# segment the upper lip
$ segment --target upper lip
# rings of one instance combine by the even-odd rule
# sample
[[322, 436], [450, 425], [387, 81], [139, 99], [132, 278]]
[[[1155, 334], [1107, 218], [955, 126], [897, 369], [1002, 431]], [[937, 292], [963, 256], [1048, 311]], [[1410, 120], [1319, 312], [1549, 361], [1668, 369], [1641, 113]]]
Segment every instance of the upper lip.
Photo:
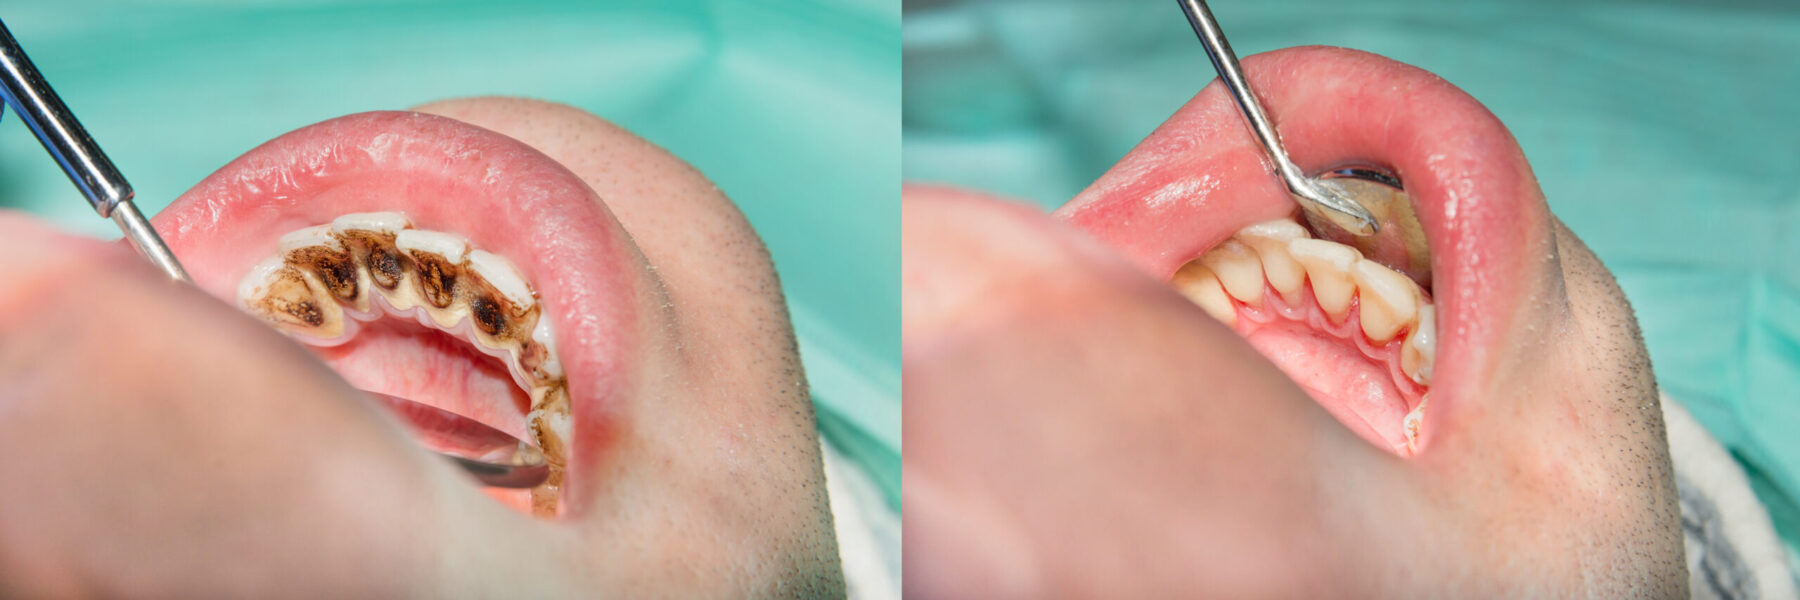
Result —
[[[1528, 292], [1536, 259], [1550, 252], [1548, 212], [1529, 167], [1503, 124], [1475, 100], [1433, 74], [1371, 54], [1339, 48], [1309, 47], [1274, 51], [1245, 59], [1247, 75], [1267, 106], [1297, 164], [1312, 173], [1350, 162], [1384, 166], [1404, 181], [1432, 248], [1433, 291], [1441, 336], [1433, 387], [1433, 416], [1454, 410], [1471, 384], [1488, 379], [1500, 340]], [[1110, 243], [1154, 276], [1166, 279], [1181, 265], [1249, 224], [1291, 214], [1296, 207], [1269, 169], [1225, 90], [1214, 84], [1201, 92], [1103, 176], [1057, 212], [1057, 216]]]
[[[566, 372], [578, 441], [584, 416], [598, 413], [627, 388], [619, 366], [633, 353], [639, 257], [622, 229], [582, 180], [550, 158], [511, 138], [451, 119], [419, 113], [390, 111], [354, 114], [305, 127], [265, 143], [224, 166], [177, 199], [152, 221], [204, 291], [232, 302], [237, 282], [254, 262], [274, 253], [280, 234], [354, 212], [396, 211], [405, 213], [417, 227], [463, 234], [471, 244], [509, 258], [535, 287], [558, 338], [559, 353]], [[579, 456], [571, 456], [570, 477], [577, 477]], [[581, 486], [571, 478], [567, 490], [574, 495]]]

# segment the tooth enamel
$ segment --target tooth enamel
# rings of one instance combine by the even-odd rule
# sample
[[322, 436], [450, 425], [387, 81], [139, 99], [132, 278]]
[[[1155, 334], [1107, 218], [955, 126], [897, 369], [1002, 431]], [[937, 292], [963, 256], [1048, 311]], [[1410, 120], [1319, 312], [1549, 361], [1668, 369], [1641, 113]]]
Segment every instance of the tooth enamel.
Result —
[[330, 226], [333, 231], [340, 233], [357, 230], [387, 233], [396, 233], [411, 227], [411, 222], [403, 214], [395, 212], [372, 212], [368, 213], [352, 213], [339, 216], [331, 222]]
[[531, 289], [515, 266], [507, 259], [483, 250], [473, 250], [468, 255], [468, 262], [471, 269], [517, 306], [528, 307], [536, 302]]
[[316, 246], [322, 246], [337, 250], [343, 250], [341, 242], [331, 235], [331, 227], [324, 225], [303, 228], [287, 233], [279, 237], [278, 244], [279, 251], [285, 254], [301, 248]]
[[1407, 446], [1408, 453], [1416, 453], [1419, 448], [1419, 440], [1422, 428], [1422, 424], [1429, 398], [1429, 392], [1421, 397], [1419, 404], [1412, 409], [1403, 419], [1402, 424]]
[[287, 266], [283, 257], [278, 255], [269, 257], [253, 265], [243, 278], [238, 283], [236, 296], [245, 308], [256, 309], [249, 303], [268, 292], [270, 285], [275, 282], [280, 271]]
[[1197, 262], [1190, 262], [1177, 271], [1171, 282], [1178, 291], [1214, 318], [1229, 326], [1236, 325], [1236, 311], [1230, 299], [1226, 294], [1218, 277], [1211, 271]]
[[1435, 359], [1435, 305], [1426, 304], [1418, 308], [1417, 324], [1405, 339], [1401, 351], [1401, 361], [1402, 371], [1413, 381], [1422, 385], [1430, 385]]
[[549, 325], [548, 315], [541, 315], [531, 334], [532, 341], [544, 349], [544, 357], [538, 366], [545, 374], [552, 378], [558, 378], [563, 376], [563, 372], [558, 355], [555, 337]]
[[1260, 306], [1265, 286], [1262, 266], [1255, 252], [1241, 242], [1228, 240], [1201, 256], [1199, 262], [1217, 275], [1225, 290], [1233, 297], [1249, 305]]
[[1354, 275], [1361, 298], [1361, 325], [1365, 334], [1373, 341], [1379, 343], [1391, 340], [1399, 330], [1412, 322], [1416, 318], [1420, 297], [1416, 285], [1404, 275], [1371, 260], [1363, 260], [1356, 264]]
[[1303, 285], [1306, 279], [1305, 269], [1289, 254], [1288, 245], [1293, 240], [1310, 238], [1306, 230], [1292, 220], [1280, 219], [1252, 225], [1241, 230], [1234, 236], [1254, 249], [1258, 255], [1266, 278], [1289, 306], [1299, 306], [1303, 299]]
[[468, 242], [460, 236], [434, 231], [409, 229], [398, 232], [395, 241], [397, 247], [408, 253], [425, 252], [442, 256], [450, 263], [462, 263], [468, 250]]
[[1341, 322], [1347, 315], [1350, 301], [1356, 289], [1350, 272], [1360, 260], [1357, 252], [1351, 247], [1324, 240], [1303, 238], [1289, 241], [1288, 252], [1305, 270], [1311, 283], [1314, 296], [1320, 306], [1334, 322]]

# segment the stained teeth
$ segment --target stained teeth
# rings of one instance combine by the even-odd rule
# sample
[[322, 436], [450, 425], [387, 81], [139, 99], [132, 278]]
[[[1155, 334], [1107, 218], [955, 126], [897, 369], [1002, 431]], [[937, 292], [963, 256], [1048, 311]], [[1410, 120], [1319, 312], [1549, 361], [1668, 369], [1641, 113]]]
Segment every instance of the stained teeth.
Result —
[[532, 341], [544, 349], [543, 357], [538, 368], [551, 378], [561, 377], [564, 373], [558, 356], [556, 343], [553, 332], [548, 324], [549, 316], [541, 314], [531, 336]]
[[1174, 276], [1172, 283], [1177, 290], [1216, 319], [1230, 326], [1236, 324], [1236, 312], [1219, 279], [1212, 271], [1197, 262], [1190, 262], [1182, 267]]
[[1299, 306], [1304, 299], [1302, 294], [1307, 272], [1289, 253], [1288, 246], [1292, 240], [1310, 238], [1306, 230], [1293, 221], [1281, 219], [1252, 225], [1239, 231], [1235, 237], [1255, 249], [1260, 259], [1266, 278], [1289, 306]]
[[1357, 288], [1351, 278], [1351, 270], [1361, 259], [1353, 248], [1324, 240], [1308, 239], [1297, 239], [1290, 242], [1288, 249], [1292, 257], [1304, 267], [1311, 282], [1314, 296], [1320, 306], [1334, 322], [1340, 322], [1347, 316], [1350, 301]]
[[325, 225], [307, 227], [279, 236], [279, 253], [254, 264], [237, 285], [238, 302], [247, 310], [301, 341], [321, 347], [350, 341], [362, 323], [391, 316], [419, 322], [465, 340], [481, 352], [502, 360], [518, 385], [534, 400], [527, 419], [535, 440], [553, 464], [551, 481], [533, 491], [534, 508], [549, 506], [552, 513], [559, 494], [560, 469], [572, 431], [565, 377], [553, 332], [533, 289], [518, 268], [506, 258], [471, 246], [465, 238], [449, 233], [416, 229], [403, 214], [392, 212], [346, 214]]
[[519, 306], [527, 306], [535, 302], [535, 298], [530, 287], [514, 265], [507, 259], [483, 250], [473, 250], [468, 255], [469, 267], [509, 300]]
[[319, 246], [327, 247], [333, 250], [343, 250], [343, 245], [331, 235], [331, 227], [327, 225], [321, 225], [304, 228], [286, 233], [278, 239], [279, 252], [284, 254], [300, 248]]
[[333, 231], [340, 233], [356, 230], [389, 233], [395, 233], [411, 227], [411, 221], [401, 214], [396, 212], [373, 212], [369, 213], [351, 213], [340, 216], [333, 220], [330, 226]]
[[1419, 307], [1416, 325], [1403, 344], [1401, 351], [1401, 361], [1402, 371], [1415, 382], [1425, 386], [1431, 383], [1435, 358], [1435, 306], [1427, 304]]
[[1260, 306], [1265, 286], [1262, 266], [1256, 254], [1246, 245], [1236, 240], [1228, 240], [1201, 256], [1199, 262], [1217, 275], [1225, 290], [1233, 297], [1251, 306]]
[[1401, 328], [1409, 324], [1415, 319], [1421, 298], [1415, 283], [1404, 275], [1373, 261], [1364, 260], [1357, 263], [1354, 270], [1354, 277], [1359, 288], [1361, 301], [1360, 320], [1364, 332], [1371, 340], [1379, 343], [1391, 340]]
[[425, 252], [441, 256], [450, 263], [458, 263], [462, 262], [468, 249], [468, 243], [463, 237], [452, 234], [425, 230], [407, 229], [399, 232], [396, 236], [395, 243], [400, 249], [409, 253]]

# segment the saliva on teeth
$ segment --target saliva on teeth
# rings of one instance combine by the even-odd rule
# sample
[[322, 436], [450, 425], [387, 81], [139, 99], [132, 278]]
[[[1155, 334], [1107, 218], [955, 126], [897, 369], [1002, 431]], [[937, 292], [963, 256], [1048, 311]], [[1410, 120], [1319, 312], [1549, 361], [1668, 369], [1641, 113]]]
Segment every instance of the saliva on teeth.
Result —
[[[553, 466], [553, 475], [544, 487], [553, 493], [559, 482], [571, 429], [566, 383], [553, 334], [533, 287], [507, 258], [474, 247], [460, 235], [414, 228], [408, 217], [396, 212], [344, 214], [331, 222], [293, 231], [279, 237], [277, 253], [255, 264], [239, 283], [236, 296], [241, 307], [302, 342], [321, 347], [341, 344], [355, 337], [360, 324], [388, 317], [409, 319], [467, 341], [473, 347], [502, 361], [517, 385], [531, 398], [526, 427]], [[534, 490], [534, 504], [554, 503], [554, 499], [540, 499]]]

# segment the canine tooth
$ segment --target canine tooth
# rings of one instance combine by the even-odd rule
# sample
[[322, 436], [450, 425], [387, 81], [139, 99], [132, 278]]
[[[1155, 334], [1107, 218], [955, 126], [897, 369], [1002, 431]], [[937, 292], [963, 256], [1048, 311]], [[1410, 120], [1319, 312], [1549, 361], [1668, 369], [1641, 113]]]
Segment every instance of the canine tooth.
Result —
[[473, 250], [467, 255], [470, 268], [521, 309], [531, 306], [536, 302], [530, 287], [514, 265], [507, 259], [483, 250]]
[[1203, 254], [1199, 259], [1200, 263], [1217, 275], [1224, 288], [1232, 297], [1251, 305], [1260, 305], [1265, 286], [1262, 265], [1255, 252], [1238, 240], [1228, 240]]
[[1356, 289], [1350, 272], [1360, 259], [1355, 250], [1347, 246], [1324, 240], [1303, 238], [1290, 241], [1288, 250], [1291, 256], [1304, 267], [1312, 286], [1314, 296], [1323, 310], [1335, 321], [1342, 321], [1347, 314], [1350, 301]]
[[279, 252], [285, 254], [301, 248], [316, 246], [323, 246], [336, 250], [342, 250], [343, 246], [336, 238], [331, 235], [331, 228], [326, 225], [318, 225], [295, 230], [282, 235], [278, 241]]
[[1373, 261], [1364, 260], [1357, 263], [1354, 273], [1361, 300], [1361, 325], [1366, 335], [1374, 342], [1385, 342], [1392, 339], [1399, 330], [1415, 320], [1421, 298], [1414, 283], [1404, 275]]
[[355, 230], [373, 231], [385, 233], [396, 233], [411, 227], [411, 222], [403, 214], [396, 212], [370, 212], [368, 213], [352, 213], [339, 216], [331, 222], [330, 226], [333, 231], [340, 233]]
[[1310, 238], [1306, 230], [1292, 220], [1278, 219], [1249, 226], [1239, 231], [1235, 237], [1254, 249], [1259, 256], [1265, 277], [1276, 289], [1287, 304], [1297, 307], [1303, 300], [1302, 289], [1307, 273], [1288, 251], [1288, 245], [1292, 240]]
[[1435, 306], [1426, 303], [1418, 309], [1417, 324], [1411, 333], [1406, 337], [1401, 350], [1401, 361], [1402, 371], [1415, 382], [1424, 385], [1430, 385], [1435, 359]]
[[425, 252], [440, 255], [453, 264], [462, 262], [468, 250], [468, 242], [462, 237], [452, 234], [425, 230], [409, 229], [398, 232], [395, 243], [397, 247], [408, 253]]
[[563, 372], [558, 355], [554, 334], [549, 324], [549, 318], [547, 314], [540, 313], [537, 323], [534, 328], [531, 337], [532, 341], [543, 348], [543, 358], [538, 368], [551, 378], [561, 377]]
[[1230, 326], [1235, 325], [1236, 312], [1231, 300], [1226, 294], [1218, 277], [1211, 270], [1197, 262], [1190, 262], [1177, 271], [1171, 281], [1175, 289], [1214, 318]]

